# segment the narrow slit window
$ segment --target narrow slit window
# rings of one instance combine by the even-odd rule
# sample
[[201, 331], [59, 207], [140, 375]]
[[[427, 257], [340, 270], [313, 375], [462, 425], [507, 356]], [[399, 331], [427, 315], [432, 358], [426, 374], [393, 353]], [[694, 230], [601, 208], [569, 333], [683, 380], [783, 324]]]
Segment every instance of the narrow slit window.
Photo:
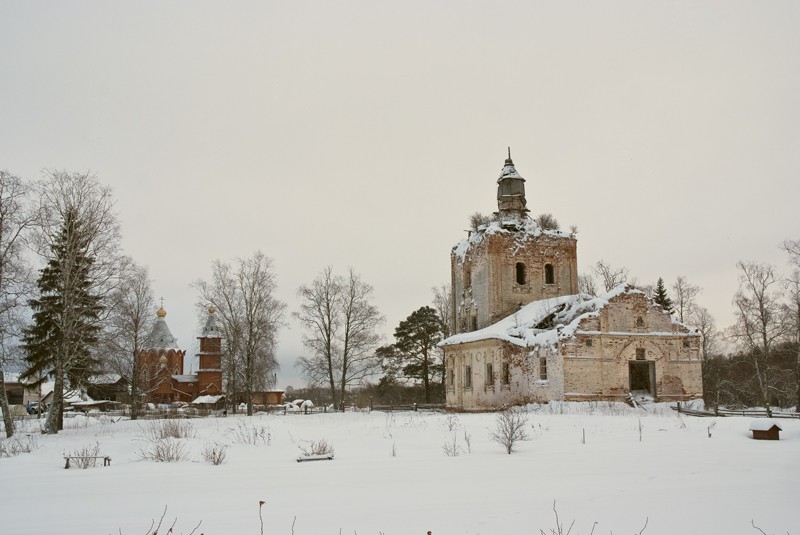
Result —
[[526, 271], [525, 264], [521, 262], [517, 262], [515, 267], [516, 281], [517, 284], [522, 285], [526, 284]]
[[472, 366], [469, 365], [465, 366], [465, 388], [471, 388], [472, 386], [471, 367]]
[[502, 366], [502, 384], [507, 385], [510, 383], [510, 365], [508, 362], [504, 362]]
[[540, 357], [539, 360], [539, 374], [540, 380], [545, 381], [547, 380], [547, 361], [546, 357]]
[[549, 264], [545, 264], [544, 268], [545, 274], [545, 284], [554, 284], [554, 270], [553, 265], [548, 263]]
[[487, 363], [486, 366], [486, 386], [490, 386], [494, 385], [493, 366], [491, 363]]

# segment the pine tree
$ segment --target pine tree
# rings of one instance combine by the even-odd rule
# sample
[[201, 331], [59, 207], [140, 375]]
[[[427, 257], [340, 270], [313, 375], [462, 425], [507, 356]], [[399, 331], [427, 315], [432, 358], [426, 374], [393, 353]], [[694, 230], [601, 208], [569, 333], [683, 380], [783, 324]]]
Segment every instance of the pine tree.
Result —
[[54, 433], [63, 428], [63, 392], [65, 386], [78, 387], [89, 377], [98, 372], [100, 362], [91, 349], [97, 344], [100, 327], [97, 320], [102, 311], [101, 298], [91, 293], [90, 273], [94, 260], [89, 253], [89, 240], [75, 211], [69, 211], [65, 216], [61, 229], [50, 247], [51, 255], [38, 280], [39, 298], [28, 301], [33, 313], [33, 324], [24, 331], [23, 339], [28, 368], [22, 376], [34, 379], [33, 385], [41, 384], [49, 375], [54, 377], [54, 395], [46, 426], [48, 432]]
[[403, 376], [422, 381], [424, 387], [426, 404], [431, 402], [431, 384], [437, 376], [442, 376], [444, 367], [440, 360], [435, 353], [438, 342], [442, 339], [443, 327], [441, 320], [436, 310], [428, 306], [424, 306], [414, 312], [399, 324], [395, 331], [395, 351], [385, 353], [395, 355], [400, 360], [396, 368], [400, 370]]
[[673, 302], [672, 301], [667, 294], [664, 284], [663, 279], [659, 278], [655, 289], [653, 294], [653, 298], [654, 302], [661, 306], [668, 314], [673, 314], [674, 310]]

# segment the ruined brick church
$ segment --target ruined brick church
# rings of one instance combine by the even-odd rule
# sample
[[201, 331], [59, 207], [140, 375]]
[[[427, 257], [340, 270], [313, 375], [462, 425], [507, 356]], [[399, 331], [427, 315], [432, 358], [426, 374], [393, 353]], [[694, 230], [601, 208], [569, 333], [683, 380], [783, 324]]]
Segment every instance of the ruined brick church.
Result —
[[626, 400], [630, 398], [676, 401], [702, 397], [700, 335], [674, 319], [642, 291], [625, 284], [597, 297], [578, 293], [577, 240], [574, 233], [542, 228], [529, 215], [525, 193], [525, 180], [517, 171], [509, 153], [497, 182], [497, 211], [488, 223], [479, 226], [451, 251], [452, 315], [456, 334], [443, 341], [447, 407], [456, 410], [486, 410], [513, 405], [554, 400]]

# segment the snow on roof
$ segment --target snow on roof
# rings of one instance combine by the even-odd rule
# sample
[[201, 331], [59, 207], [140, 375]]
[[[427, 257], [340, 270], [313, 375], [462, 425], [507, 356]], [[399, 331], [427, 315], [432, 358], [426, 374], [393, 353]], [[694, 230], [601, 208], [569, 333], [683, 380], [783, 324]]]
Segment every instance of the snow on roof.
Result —
[[223, 395], [204, 395], [198, 397], [190, 403], [195, 404], [215, 404], [226, 396]]
[[197, 375], [192, 374], [190, 375], [172, 375], [173, 378], [178, 382], [187, 383], [191, 382], [195, 382], [199, 381]]
[[164, 317], [158, 317], [151, 333], [147, 341], [149, 346], [147, 349], [177, 349], [178, 347], [176, 338], [172, 334], [168, 326]]
[[[572, 337], [583, 319], [595, 316], [613, 299], [624, 294], [644, 294], [643, 292], [629, 285], [623, 284], [602, 295], [594, 298], [585, 294], [571, 295], [536, 301], [524, 306], [516, 313], [480, 330], [457, 334], [442, 341], [439, 345], [444, 346], [460, 344], [488, 339], [499, 339], [522, 347], [545, 346], [554, 346], [560, 339]], [[536, 327], [548, 319], [546, 328]]]
[[503, 169], [502, 167], [500, 176], [498, 177], [498, 181], [504, 179], [508, 178], [513, 179], [521, 179], [524, 181], [523, 177], [521, 177], [515, 168], [513, 163], [510, 159], [505, 162]]
[[106, 373], [102, 374], [99, 374], [91, 377], [88, 382], [95, 385], [107, 384], [115, 384], [122, 378], [121, 375], [114, 373]]
[[500, 233], [515, 234], [516, 232], [518, 240], [525, 240], [531, 237], [536, 237], [542, 235], [565, 238], [572, 237], [572, 233], [558, 230], [542, 229], [534, 220], [527, 217], [521, 219], [516, 216], [506, 216], [506, 217], [495, 219], [485, 225], [480, 225], [477, 231], [471, 233], [469, 237], [459, 242], [453, 249], [453, 253], [458, 257], [460, 261], [463, 261], [470, 247], [479, 244], [487, 236]]
[[201, 337], [210, 338], [214, 338], [221, 337], [220, 331], [217, 326], [214, 314], [215, 314], [215, 310], [213, 307], [209, 307], [208, 312], [208, 316], [205, 324], [202, 331]]
[[772, 419], [759, 418], [751, 420], [749, 431], [767, 431], [773, 428], [771, 427], [776, 427], [780, 430], [782, 430], [781, 426], [779, 425], [777, 421]]
[[526, 346], [525, 334], [530, 327], [537, 324], [554, 310], [562, 305], [579, 301], [586, 297], [579, 294], [536, 301], [524, 306], [516, 313], [506, 317], [494, 324], [478, 330], [454, 335], [440, 342], [440, 346], [454, 345], [488, 339], [499, 339], [520, 346]]

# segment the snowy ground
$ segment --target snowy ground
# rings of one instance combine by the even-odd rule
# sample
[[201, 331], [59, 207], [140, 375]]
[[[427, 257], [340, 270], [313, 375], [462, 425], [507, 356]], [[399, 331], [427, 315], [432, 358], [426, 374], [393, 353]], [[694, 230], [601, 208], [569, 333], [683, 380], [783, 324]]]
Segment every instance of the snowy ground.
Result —
[[[769, 534], [799, 534], [800, 420], [780, 420], [784, 430], [779, 441], [752, 441], [747, 418], [683, 418], [661, 405], [644, 414], [618, 405], [567, 404], [529, 408], [529, 439], [510, 456], [487, 436], [495, 424], [495, 414], [392, 413], [358, 413], [212, 418], [191, 420], [194, 438], [184, 439], [190, 459], [175, 464], [138, 460], [138, 452], [149, 445], [144, 434], [148, 423], [78, 417], [67, 422], [71, 428], [55, 436], [33, 435], [39, 446], [34, 452], [0, 459], [0, 508], [3, 534], [143, 534], [167, 505], [166, 525], [177, 519], [174, 532], [188, 534], [201, 521], [197, 534], [260, 534], [259, 501], [263, 500], [263, 533], [284, 535], [395, 534], [534, 534], [554, 528], [553, 501], [566, 530], [574, 519], [573, 535], [639, 533], [647, 521], [646, 534], [757, 534], [750, 520]], [[65, 470], [62, 454], [99, 443], [101, 453], [113, 457], [113, 466]], [[296, 462], [301, 446], [323, 438], [336, 449], [333, 461]], [[203, 461], [201, 451], [212, 442], [228, 444], [228, 461], [218, 467]], [[265, 432], [259, 445], [242, 444], [236, 438], [244, 433]], [[456, 440], [459, 456], [446, 456], [443, 446]], [[716, 422], [709, 439], [707, 426]]]

